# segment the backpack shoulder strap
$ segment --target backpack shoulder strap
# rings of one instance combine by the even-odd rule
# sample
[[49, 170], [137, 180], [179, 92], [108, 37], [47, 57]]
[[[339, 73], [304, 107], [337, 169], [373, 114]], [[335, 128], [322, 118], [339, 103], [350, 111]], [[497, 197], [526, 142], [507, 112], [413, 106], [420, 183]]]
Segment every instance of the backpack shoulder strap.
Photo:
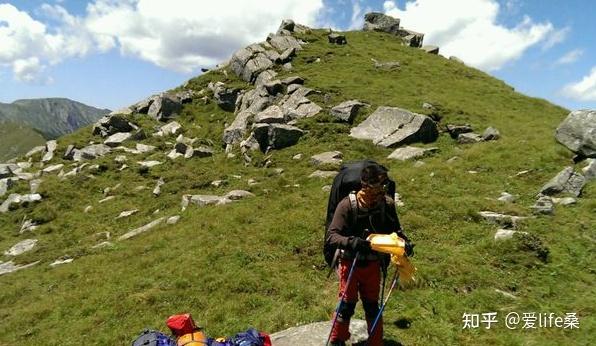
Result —
[[349, 195], [350, 207], [352, 214], [352, 218], [353, 224], [356, 224], [358, 216], [358, 206], [356, 196], [356, 194], [353, 190]]

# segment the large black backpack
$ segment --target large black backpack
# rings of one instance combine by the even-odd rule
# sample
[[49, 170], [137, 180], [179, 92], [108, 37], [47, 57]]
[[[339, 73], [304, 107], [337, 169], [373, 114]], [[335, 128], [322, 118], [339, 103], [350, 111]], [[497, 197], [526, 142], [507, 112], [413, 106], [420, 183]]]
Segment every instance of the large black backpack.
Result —
[[[360, 177], [362, 169], [371, 164], [379, 164], [371, 159], [364, 160], [347, 163], [341, 166], [340, 170], [334, 179], [330, 193], [328, 203], [325, 227], [325, 235], [323, 251], [326, 263], [331, 266], [337, 248], [327, 243], [329, 227], [332, 221], [336, 209], [340, 201], [347, 196], [353, 191], [357, 191], [361, 189]], [[387, 195], [393, 199], [396, 191], [396, 185], [394, 181], [389, 179], [387, 190]], [[385, 172], [389, 172], [386, 167], [379, 165]], [[351, 200], [351, 205], [355, 204]]]

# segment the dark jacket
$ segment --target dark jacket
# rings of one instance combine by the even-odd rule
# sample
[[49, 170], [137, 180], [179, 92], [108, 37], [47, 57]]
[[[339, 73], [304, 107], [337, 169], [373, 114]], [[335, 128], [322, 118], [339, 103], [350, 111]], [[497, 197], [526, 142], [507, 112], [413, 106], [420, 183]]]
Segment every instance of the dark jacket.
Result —
[[389, 234], [394, 232], [403, 237], [403, 235], [397, 214], [394, 201], [390, 198], [386, 197], [385, 203], [381, 203], [373, 209], [368, 210], [358, 207], [356, 220], [353, 214], [355, 211], [351, 208], [349, 196], [341, 200], [335, 212], [328, 231], [328, 237], [326, 240], [330, 245], [335, 246], [341, 249], [348, 249], [349, 237], [360, 237], [364, 240], [371, 233]]

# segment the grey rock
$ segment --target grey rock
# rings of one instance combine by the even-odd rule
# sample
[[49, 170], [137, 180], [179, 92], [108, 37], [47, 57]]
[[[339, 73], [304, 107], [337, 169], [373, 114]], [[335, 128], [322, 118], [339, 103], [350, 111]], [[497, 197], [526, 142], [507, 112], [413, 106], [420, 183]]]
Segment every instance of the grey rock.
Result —
[[0, 164], [0, 179], [7, 178], [13, 176], [13, 172], [8, 164]]
[[283, 19], [278, 29], [278, 33], [283, 30], [285, 30], [291, 33], [292, 32], [294, 31], [295, 26], [295, 22], [291, 19]]
[[509, 203], [511, 203], [515, 202], [516, 198], [515, 196], [506, 192], [502, 192], [500, 198], [499, 196], [498, 201]]
[[129, 210], [123, 211], [114, 219], [118, 219], [125, 218], [131, 216], [135, 214], [140, 210], [137, 209], [132, 209], [134, 210]]
[[194, 148], [190, 147], [187, 151], [185, 155], [185, 158], [189, 158], [196, 157], [201, 158], [213, 156], [214, 152], [212, 148], [202, 145], [197, 148]]
[[439, 51], [439, 47], [438, 46], [430, 45], [425, 45], [420, 48], [421, 49], [427, 53], [432, 54], [438, 55]]
[[492, 140], [498, 140], [500, 137], [500, 133], [497, 129], [492, 127], [488, 127], [483, 133], [482, 136], [483, 140], [487, 141]]
[[232, 201], [224, 197], [213, 195], [184, 195], [182, 198], [182, 210], [184, 210], [191, 204], [201, 207], [211, 205], [219, 205], [226, 204]]
[[275, 149], [279, 149], [295, 145], [304, 133], [304, 131], [295, 126], [280, 124], [271, 124], [269, 130], [269, 143], [271, 147]]
[[68, 146], [63, 156], [63, 159], [68, 160], [72, 160], [74, 156], [75, 145], [68, 145]]
[[[324, 345], [327, 339], [331, 325], [331, 321], [323, 321], [295, 327], [275, 333], [270, 335], [273, 346], [319, 346]], [[351, 319], [350, 328], [351, 337], [349, 341], [351, 345], [362, 344], [367, 340], [368, 335], [366, 322], [362, 320], [353, 318]]]
[[296, 48], [294, 48], [293, 47], [285, 50], [281, 53], [276, 61], [276, 63], [281, 64], [289, 63], [295, 55], [296, 53]]
[[425, 102], [422, 104], [422, 108], [428, 110], [433, 110], [436, 108], [433, 105], [427, 102]]
[[400, 67], [400, 63], [396, 61], [380, 62], [375, 59], [371, 59], [373, 62], [376, 69], [388, 70], [392, 70], [397, 69]]
[[456, 139], [458, 138], [460, 134], [473, 132], [473, 130], [471, 126], [466, 124], [467, 125], [459, 125], [447, 124], [446, 127], [447, 132], [450, 134], [451, 138]]
[[482, 211], [478, 213], [483, 219], [489, 222], [503, 227], [510, 228], [515, 228], [518, 222], [522, 220], [527, 219], [527, 217], [514, 216], [510, 215], [496, 213], [491, 211]]
[[254, 197], [255, 195], [250, 192], [242, 190], [233, 190], [224, 195], [224, 198], [226, 198], [233, 201], [243, 199], [249, 197]]
[[310, 177], [308, 178], [324, 178], [322, 179], [332, 178], [336, 176], [338, 172], [336, 171], [327, 171], [317, 170], [308, 176]]
[[120, 132], [112, 135], [107, 138], [104, 142], [104, 144], [110, 147], [116, 147], [120, 145], [125, 141], [129, 139], [132, 135], [132, 133], [128, 132]]
[[158, 165], [162, 164], [162, 162], [154, 160], [151, 160], [147, 161], [137, 161], [137, 162], [141, 167], [146, 168], [151, 168]]
[[260, 72], [256, 78], [254, 83], [255, 87], [259, 88], [260, 87], [264, 87], [267, 82], [274, 80], [278, 73], [273, 70], [269, 69], [266, 70], [261, 72]]
[[70, 257], [66, 256], [62, 257], [64, 258], [60, 258], [56, 260], [52, 263], [49, 265], [52, 267], [56, 267], [56, 266], [70, 263], [74, 261], [74, 259]]
[[149, 153], [155, 150], [157, 148], [154, 146], [137, 143], [136, 146], [136, 152], [139, 153]]
[[94, 124], [93, 129], [93, 135], [99, 135], [102, 137], [107, 137], [113, 134], [120, 132], [129, 132], [134, 130], [136, 128], [122, 115], [117, 114], [115, 115], [110, 115], [102, 117], [99, 121]]
[[8, 189], [14, 185], [14, 184], [12, 179], [4, 178], [5, 179], [0, 179], [0, 197], [2, 197], [7, 193]]
[[320, 112], [322, 108], [313, 102], [309, 100], [306, 96], [312, 92], [312, 89], [300, 86], [288, 96], [284, 97], [280, 103], [280, 105], [286, 114], [295, 114], [292, 116], [292, 120], [301, 118], [314, 116]]
[[161, 178], [159, 178], [153, 191], [152, 192], [154, 196], [159, 196], [161, 193], [161, 185], [162, 187], [165, 183], [163, 179]]
[[293, 84], [300, 85], [304, 84], [304, 80], [302, 77], [296, 76], [292, 76], [282, 79], [281, 82], [283, 84], [289, 86]]
[[576, 199], [572, 197], [568, 197], [560, 198], [552, 197], [551, 199], [553, 203], [558, 204], [564, 206], [572, 205], [577, 203], [577, 201]]
[[580, 110], [571, 112], [561, 124], [556, 128], [555, 139], [575, 153], [582, 156], [592, 158], [596, 158], [596, 110]]
[[291, 63], [289, 62], [282, 64], [282, 69], [285, 71], [289, 71], [293, 70], [293, 67]]
[[475, 133], [461, 133], [457, 138], [457, 142], [460, 144], [471, 144], [478, 143], [484, 141], [482, 137], [482, 136], [479, 135]]
[[400, 19], [396, 18], [377, 12], [372, 12], [365, 14], [365, 20], [363, 28], [364, 31], [375, 31], [384, 32], [397, 35], [399, 31], [400, 27]]
[[348, 100], [350, 101], [345, 101], [336, 106], [331, 109], [330, 113], [339, 120], [351, 123], [357, 115], [359, 110], [363, 107], [368, 105], [357, 100]]
[[107, 197], [106, 197], [98, 201], [99, 204], [103, 204], [104, 203], [112, 200], [116, 198], [115, 196], [109, 196]]
[[166, 156], [170, 159], [174, 160], [180, 157], [182, 157], [185, 155], [176, 151], [176, 149], [172, 149]]
[[258, 113], [254, 118], [254, 123], [269, 123], [267, 124], [276, 123], [284, 123], [286, 119], [284, 112], [278, 105], [273, 105]]
[[533, 206], [531, 208], [534, 214], [539, 214], [552, 215], [554, 212], [554, 204], [550, 196], [540, 196]]
[[160, 126], [160, 131], [165, 135], [175, 135], [182, 127], [178, 122], [174, 121], [173, 121], [169, 123], [161, 127]]
[[28, 158], [36, 154], [40, 153], [44, 153], [46, 148], [45, 146], [37, 146], [33, 148], [24, 155]]
[[263, 53], [258, 53], [248, 61], [244, 67], [242, 73], [241, 78], [250, 83], [255, 83], [256, 80], [260, 73], [273, 67], [273, 62]]
[[16, 244], [6, 251], [5, 250], [4, 255], [9, 256], [17, 256], [33, 249], [38, 241], [37, 239], [26, 239]]
[[110, 152], [111, 148], [104, 144], [94, 144], [96, 145], [91, 145], [79, 150], [75, 149], [75, 151], [73, 156], [73, 160], [77, 161], [86, 160], [92, 160], [104, 155]]
[[342, 159], [343, 155], [340, 151], [329, 151], [331, 152], [326, 152], [311, 156], [311, 163], [317, 168], [330, 170], [335, 169], [339, 169], [343, 161]]
[[55, 172], [60, 170], [65, 166], [62, 164], [57, 164], [46, 167], [41, 171], [46, 174], [47, 174]]
[[332, 44], [344, 45], [348, 43], [347, 42], [345, 35], [343, 35], [335, 33], [330, 33], [332, 34], [328, 34], [328, 42]]
[[157, 120], [162, 121], [166, 121], [179, 114], [182, 109], [182, 102], [178, 96], [170, 94], [163, 94], [158, 96], [148, 109], [147, 114]]
[[[33, 194], [37, 193], [37, 191], [42, 181], [41, 179], [33, 179], [29, 181], [30, 191], [31, 194]], [[1, 193], [0, 195], [1, 197]]]
[[392, 152], [387, 158], [397, 160], [404, 161], [412, 159], [418, 159], [436, 152], [439, 150], [437, 147], [425, 148], [414, 147], [410, 146], [399, 148]]
[[596, 159], [588, 159], [587, 162], [586, 166], [582, 169], [582, 171], [586, 180], [587, 181], [591, 180], [596, 179]]
[[166, 222], [169, 225], [173, 225], [177, 224], [181, 217], [178, 215], [174, 215], [176, 216], [169, 217]]
[[225, 128], [223, 136], [223, 140], [224, 144], [232, 145], [240, 142], [246, 133], [247, 129], [248, 123], [251, 122], [254, 115], [252, 112], [245, 110], [247, 111], [242, 111], [237, 114], [232, 124]]
[[56, 151], [57, 146], [57, 142], [55, 140], [51, 140], [46, 143], [46, 148], [45, 153], [42, 158], [41, 161], [42, 162], [49, 162], [53, 157], [55, 149]]
[[411, 47], [418, 48], [422, 47], [423, 43], [424, 34], [410, 30], [400, 28], [397, 33], [397, 34], [401, 39], [403, 44], [404, 44]]
[[552, 179], [542, 187], [539, 193], [543, 195], [552, 196], [561, 193], [568, 193], [573, 195], [577, 197], [581, 194], [583, 188], [586, 182], [585, 177], [578, 173], [574, 172], [573, 167], [569, 166], [564, 169], [560, 172]]
[[267, 37], [267, 42], [277, 50], [282, 52], [288, 49], [293, 48], [297, 50], [301, 50], [302, 48], [300, 42], [296, 38], [292, 36], [282, 35], [271, 35]]
[[216, 103], [223, 109], [227, 111], [234, 111], [236, 102], [239, 92], [239, 90], [226, 87], [224, 83], [220, 82], [213, 83], [211, 82], [208, 86], [213, 92]]
[[13, 193], [9, 195], [7, 199], [0, 205], [0, 213], [4, 213], [8, 212], [13, 204], [20, 205], [27, 203], [31, 203], [41, 201], [42, 198], [40, 194], [30, 194], [22, 195]]
[[267, 91], [270, 95], [276, 95], [279, 93], [283, 92], [284, 86], [281, 81], [276, 79], [277, 80], [270, 80], [265, 83], [264, 82], [264, 86]]
[[427, 143], [435, 141], [438, 136], [438, 131], [435, 123], [429, 117], [411, 112], [407, 110], [395, 107], [380, 107], [364, 121], [356, 127], [352, 128], [350, 136], [355, 138], [372, 140], [374, 144], [385, 147], [392, 147], [419, 142]]
[[523, 232], [507, 229], [498, 229], [494, 236], [494, 240], [496, 241], [500, 241], [510, 239], [517, 233], [523, 234], [527, 234], [527, 232]]
[[[152, 105], [159, 96], [160, 95], [153, 95], [149, 97], [141, 101], [140, 101], [133, 105], [129, 107], [133, 112], [136, 112], [142, 114], [147, 114], [151, 105]], [[123, 131], [126, 132], [128, 131]]]
[[127, 161], [127, 157], [124, 155], [119, 155], [113, 160], [118, 163], [123, 163]]
[[118, 238], [120, 241], [129, 239], [139, 235], [140, 234], [145, 233], [151, 230], [160, 224], [164, 221], [165, 217], [161, 217], [143, 226], [128, 232]]
[[29, 232], [33, 231], [39, 227], [36, 223], [31, 220], [27, 219], [25, 219], [22, 224], [20, 229], [19, 234], [22, 234], [26, 232]]
[[189, 145], [181, 142], [177, 142], [174, 147], [175, 152], [176, 152], [183, 155], [186, 153], [189, 147]]
[[15, 265], [13, 261], [9, 261], [7, 262], [0, 262], [0, 275], [8, 274], [9, 273], [28, 268], [33, 266], [39, 263], [41, 261], [38, 261], [24, 265]]

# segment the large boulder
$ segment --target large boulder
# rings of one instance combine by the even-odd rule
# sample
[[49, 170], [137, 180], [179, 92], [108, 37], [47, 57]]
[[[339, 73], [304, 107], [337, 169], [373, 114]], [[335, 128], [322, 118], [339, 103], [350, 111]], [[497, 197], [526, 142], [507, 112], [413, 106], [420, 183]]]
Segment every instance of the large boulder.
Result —
[[418, 48], [422, 47], [422, 46], [424, 35], [423, 33], [419, 33], [414, 31], [401, 28], [398, 32], [397, 34], [401, 39], [403, 43], [404, 44], [411, 47]]
[[286, 35], [269, 35], [267, 38], [267, 42], [277, 50], [282, 52], [290, 48], [293, 48], [297, 50], [301, 50], [302, 48], [300, 43], [295, 37]]
[[128, 132], [120, 132], [112, 135], [107, 138], [104, 142], [104, 144], [110, 147], [116, 147], [120, 145], [125, 141], [129, 139], [132, 135], [132, 133]]
[[560, 124], [556, 130], [555, 137], [560, 143], [564, 145], [572, 151], [582, 156], [596, 158], [596, 110], [578, 110], [570, 113], [564, 121]]
[[371, 12], [366, 14], [365, 15], [364, 20], [365, 20], [363, 28], [364, 31], [375, 31], [384, 32], [392, 34], [398, 34], [400, 26], [400, 19], [392, 17], [379, 12]]
[[435, 141], [438, 137], [438, 130], [436, 124], [430, 117], [423, 115], [414, 113], [407, 110], [395, 107], [389, 107], [381, 106], [364, 121], [356, 127], [351, 130], [350, 136], [355, 138], [372, 140], [374, 144], [385, 147], [394, 147], [419, 142], [427, 143]]
[[182, 109], [182, 103], [180, 99], [175, 95], [167, 94], [163, 94], [156, 98], [151, 104], [147, 112], [148, 115], [160, 121], [166, 121], [179, 114]]
[[269, 129], [269, 143], [271, 147], [275, 149], [279, 149], [290, 146], [295, 145], [304, 133], [304, 131], [294, 126], [281, 124], [272, 124]]
[[223, 109], [227, 111], [234, 111], [239, 90], [226, 87], [224, 83], [220, 82], [214, 83], [209, 83], [208, 88], [212, 90], [213, 92], [216, 103]]
[[[298, 345], [303, 346], [317, 346], [324, 345], [327, 340], [331, 326], [331, 321], [323, 321], [295, 327], [269, 335], [271, 336], [272, 346], [294, 346]], [[365, 321], [363, 320], [352, 318], [350, 324], [350, 329], [351, 337], [349, 341], [351, 345], [362, 344], [367, 340], [367, 326]]]
[[130, 132], [136, 127], [130, 123], [123, 115], [116, 114], [102, 117], [99, 121], [94, 124], [93, 129], [93, 135], [99, 135], [102, 137], [107, 137], [116, 133], [121, 132]]
[[586, 182], [585, 176], [575, 172], [572, 166], [568, 166], [560, 172], [558, 174], [542, 187], [539, 194], [551, 196], [561, 193], [567, 193], [571, 194], [575, 196], [579, 196]]

